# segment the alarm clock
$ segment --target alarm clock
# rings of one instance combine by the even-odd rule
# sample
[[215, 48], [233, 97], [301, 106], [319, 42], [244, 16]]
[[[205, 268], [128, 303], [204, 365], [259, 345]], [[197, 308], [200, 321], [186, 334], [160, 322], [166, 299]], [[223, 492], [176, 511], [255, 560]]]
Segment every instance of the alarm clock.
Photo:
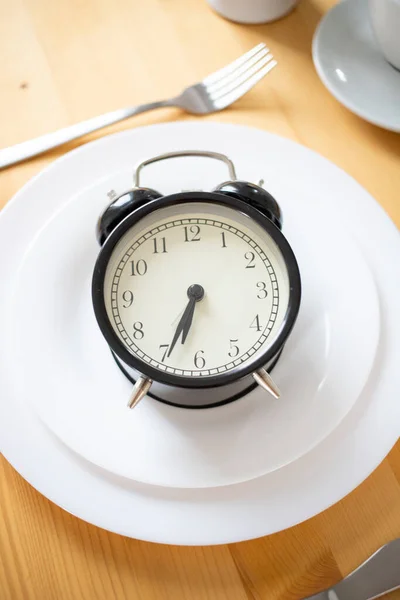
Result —
[[[133, 409], [146, 395], [170, 405], [187, 408], [206, 408], [221, 405], [242, 398], [258, 386], [276, 398], [280, 396], [278, 387], [269, 374], [279, 357], [297, 318], [301, 297], [301, 280], [296, 258], [282, 231], [282, 214], [277, 201], [263, 188], [250, 182], [237, 180], [234, 164], [227, 156], [215, 152], [199, 151], [181, 151], [163, 154], [143, 161], [134, 169], [134, 187], [115, 198], [102, 213], [97, 223], [97, 238], [101, 247], [94, 269], [92, 285], [92, 301], [97, 322], [118, 367], [134, 386], [127, 405]], [[229, 169], [229, 179], [210, 191], [182, 191], [168, 195], [139, 185], [143, 167], [155, 162], [188, 156], [206, 157], [222, 161]]]

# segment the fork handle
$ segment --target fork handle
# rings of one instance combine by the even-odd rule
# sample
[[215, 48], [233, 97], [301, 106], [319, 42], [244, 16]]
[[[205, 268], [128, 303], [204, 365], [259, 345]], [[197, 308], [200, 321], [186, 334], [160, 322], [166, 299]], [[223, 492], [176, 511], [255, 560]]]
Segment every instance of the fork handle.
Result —
[[4, 168], [50, 150], [68, 142], [105, 127], [141, 113], [163, 107], [175, 105], [173, 100], [164, 100], [140, 105], [110, 112], [41, 136], [28, 141], [11, 146], [0, 151], [0, 169]]
[[341, 600], [371, 600], [400, 587], [400, 537], [383, 546], [353, 572], [333, 588]]
[[382, 547], [371, 556], [360, 566], [341, 581], [330, 589], [307, 598], [306, 600], [373, 600], [385, 594], [400, 588], [400, 537]]

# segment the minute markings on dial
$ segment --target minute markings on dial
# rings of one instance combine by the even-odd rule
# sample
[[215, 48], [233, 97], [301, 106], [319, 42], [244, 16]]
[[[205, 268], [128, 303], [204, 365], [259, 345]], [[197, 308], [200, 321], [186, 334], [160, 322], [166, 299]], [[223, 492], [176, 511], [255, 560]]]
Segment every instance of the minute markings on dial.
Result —
[[[279, 293], [278, 284], [275, 272], [265, 252], [253, 241], [251, 237], [234, 226], [230, 225], [218, 220], [199, 218], [176, 219], [161, 224], [148, 230], [132, 243], [126, 251], [115, 269], [111, 287], [111, 304], [114, 321], [119, 332], [126, 345], [130, 347], [132, 352], [147, 363], [157, 367], [161, 370], [178, 375], [192, 376], [199, 375], [212, 375], [225, 372], [244, 362], [262, 346], [267, 338], [273, 326], [277, 316], [279, 300]], [[132, 255], [147, 239], [153, 251], [154, 247], [154, 236], [158, 234], [167, 235], [166, 230], [177, 227], [181, 227], [192, 224], [200, 226], [207, 225], [222, 229], [243, 239], [251, 249], [265, 265], [270, 281], [273, 298], [271, 298], [272, 308], [269, 319], [264, 316], [265, 327], [256, 341], [246, 352], [243, 347], [241, 355], [230, 362], [214, 368], [197, 370], [173, 368], [146, 354], [135, 342], [124, 327], [119, 312], [118, 299], [120, 277], [124, 268]], [[223, 241], [228, 239], [219, 235], [219, 248], [224, 247]], [[163, 260], [161, 252], [155, 260]], [[243, 269], [248, 262], [243, 258]], [[134, 256], [140, 261], [140, 252]], [[236, 338], [233, 331], [231, 337]], [[151, 270], [151, 260], [148, 266]], [[140, 319], [140, 314], [134, 318]], [[229, 338], [227, 342], [229, 350]], [[250, 269], [249, 274], [253, 273]]]

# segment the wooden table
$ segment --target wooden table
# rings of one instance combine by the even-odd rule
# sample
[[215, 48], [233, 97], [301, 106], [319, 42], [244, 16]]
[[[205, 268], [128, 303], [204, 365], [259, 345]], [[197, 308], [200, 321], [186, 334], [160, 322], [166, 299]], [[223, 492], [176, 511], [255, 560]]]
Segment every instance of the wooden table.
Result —
[[[400, 225], [400, 136], [377, 128], [352, 115], [329, 95], [314, 72], [310, 50], [313, 33], [321, 15], [335, 3], [331, 0], [302, 0], [297, 10], [277, 23], [259, 26], [241, 26], [219, 18], [200, 0], [2, 0], [0, 17], [1, 95], [0, 146], [6, 146], [106, 111], [175, 94], [181, 88], [218, 68], [260, 41], [266, 41], [280, 62], [279, 67], [231, 110], [206, 118], [211, 121], [232, 122], [260, 127], [303, 143], [341, 166], [374, 195], [396, 223]], [[5, 461], [1, 458], [0, 549], [0, 600], [129, 600], [133, 599], [248, 600], [296, 599], [335, 583], [378, 547], [400, 534], [400, 447], [399, 443], [372, 476], [340, 503], [305, 523], [264, 539], [221, 547], [183, 548], [145, 543], [111, 534], [72, 517], [37, 493]], [[0, 173], [0, 202], [3, 206], [25, 182], [56, 158], [79, 143]], [[92, 137], [138, 125], [188, 118], [172, 108], [136, 118]]]

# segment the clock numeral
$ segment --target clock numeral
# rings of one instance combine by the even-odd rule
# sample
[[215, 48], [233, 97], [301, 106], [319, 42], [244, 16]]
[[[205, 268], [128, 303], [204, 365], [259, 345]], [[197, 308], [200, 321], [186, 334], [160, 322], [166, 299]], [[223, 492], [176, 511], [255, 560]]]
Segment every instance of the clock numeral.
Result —
[[147, 264], [145, 260], [141, 259], [139, 259], [136, 263], [134, 260], [130, 261], [131, 263], [131, 275], [134, 276], [139, 275], [141, 276], [147, 273]]
[[265, 299], [267, 297], [268, 293], [266, 289], [266, 283], [261, 281], [260, 281], [256, 283], [258, 289], [260, 290], [257, 295], [257, 298], [261, 299]]
[[205, 366], [206, 362], [202, 354], [204, 354], [204, 351], [202, 350], [198, 350], [200, 351], [197, 351], [194, 357], [194, 364], [197, 369], [203, 369]]
[[255, 263], [254, 265], [255, 258], [255, 254], [252, 252], [250, 251], [245, 253], [244, 257], [248, 262], [248, 263], [245, 268], [255, 268]]
[[185, 242], [189, 242], [200, 241], [200, 235], [199, 237], [200, 231], [200, 227], [196, 225], [189, 226], [191, 227], [186, 226], [184, 227], [185, 235]]
[[123, 308], [129, 308], [132, 304], [134, 300], [134, 296], [132, 292], [129, 290], [123, 291], [122, 298], [125, 303], [124, 305], [123, 303]]
[[167, 253], [166, 244], [166, 238], [164, 237], [160, 238], [161, 250], [159, 250], [159, 242], [157, 238], [153, 238], [153, 240], [154, 248], [153, 253]]
[[159, 350], [160, 350], [163, 352], [161, 361], [164, 362], [166, 358], [169, 347], [169, 344], [162, 344], [159, 346]]
[[260, 332], [262, 329], [259, 319], [259, 315], [257, 314], [255, 318], [250, 325], [250, 328], [256, 329], [257, 332]]
[[221, 232], [222, 240], [222, 248], [226, 248], [227, 247], [226, 242], [225, 232]]
[[238, 356], [239, 352], [239, 347], [234, 343], [238, 342], [238, 339], [230, 339], [230, 350], [228, 353], [228, 355], [232, 358]]
[[138, 340], [143, 338], [144, 336], [143, 327], [143, 323], [138, 321], [139, 322], [135, 322], [133, 326], [134, 330], [133, 337]]

